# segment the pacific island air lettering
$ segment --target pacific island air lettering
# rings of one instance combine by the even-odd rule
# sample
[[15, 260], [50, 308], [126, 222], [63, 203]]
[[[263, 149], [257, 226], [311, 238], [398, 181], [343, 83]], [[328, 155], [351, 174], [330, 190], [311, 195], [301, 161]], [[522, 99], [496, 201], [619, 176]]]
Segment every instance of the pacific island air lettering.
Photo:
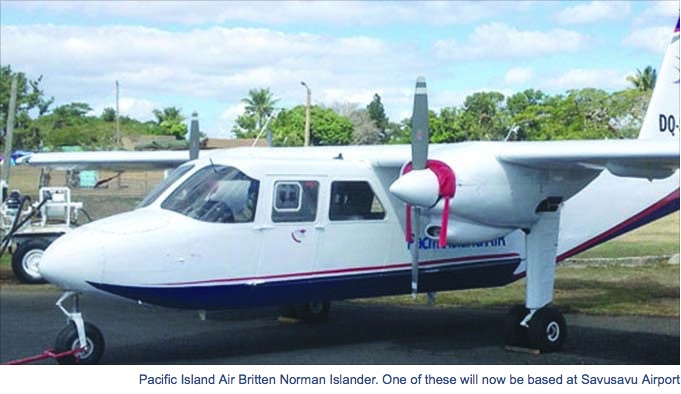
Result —
[[[438, 240], [435, 240], [428, 237], [423, 237], [418, 239], [418, 246], [419, 250], [446, 249], [471, 248], [476, 248], [499, 247], [506, 246], [506, 242], [505, 237], [502, 237], [495, 239], [487, 241], [475, 243], [460, 245], [451, 245], [449, 244], [442, 249], [439, 245]], [[407, 245], [407, 249], [410, 250], [414, 242], [408, 242]]]

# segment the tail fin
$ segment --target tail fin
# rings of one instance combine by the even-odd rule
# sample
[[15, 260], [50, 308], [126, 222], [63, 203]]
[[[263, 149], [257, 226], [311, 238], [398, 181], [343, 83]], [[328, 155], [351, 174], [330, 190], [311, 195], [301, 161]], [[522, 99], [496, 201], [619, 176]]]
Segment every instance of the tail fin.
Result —
[[679, 139], [679, 125], [681, 122], [679, 115], [679, 96], [680, 82], [679, 59], [679, 18], [677, 22], [672, 39], [666, 51], [653, 93], [639, 135], [639, 139]]

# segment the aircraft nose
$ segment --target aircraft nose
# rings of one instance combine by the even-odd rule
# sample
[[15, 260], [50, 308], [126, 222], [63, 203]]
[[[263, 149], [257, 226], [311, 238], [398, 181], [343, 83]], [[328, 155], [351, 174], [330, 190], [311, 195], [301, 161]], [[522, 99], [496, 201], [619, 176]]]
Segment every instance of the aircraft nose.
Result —
[[101, 244], [101, 235], [84, 227], [72, 231], [55, 240], [47, 249], [41, 259], [39, 267], [41, 275], [49, 282], [54, 284], [65, 290], [80, 291], [92, 289], [86, 282], [91, 281], [100, 281], [104, 265], [104, 255], [97, 246]]

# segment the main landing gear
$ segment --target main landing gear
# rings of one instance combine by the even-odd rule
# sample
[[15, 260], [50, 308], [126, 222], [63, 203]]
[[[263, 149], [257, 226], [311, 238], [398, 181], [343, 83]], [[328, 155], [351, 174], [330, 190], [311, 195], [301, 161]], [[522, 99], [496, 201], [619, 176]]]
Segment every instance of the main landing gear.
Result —
[[297, 319], [305, 323], [319, 323], [327, 320], [330, 309], [330, 303], [325, 301], [316, 301], [312, 302], [289, 305], [285, 306], [282, 311], [282, 316]]
[[567, 335], [567, 328], [565, 320], [561, 312], [554, 308], [550, 307], [545, 307], [531, 311], [524, 306], [519, 305], [510, 309], [506, 317], [504, 337], [504, 341], [506, 346], [528, 347], [536, 349], [543, 353], [553, 352], [561, 349]]
[[[97, 327], [90, 323], [84, 322], [82, 315], [79, 310], [78, 293], [67, 291], [59, 299], [56, 304], [59, 308], [67, 317], [67, 326], [59, 333], [55, 342], [54, 349], [56, 353], [60, 353], [80, 349], [80, 351], [75, 353], [71, 356], [62, 357], [56, 360], [61, 364], [81, 364], [88, 365], [97, 364], [100, 360], [104, 352], [105, 345], [102, 333]], [[62, 304], [71, 298], [70, 311]]]

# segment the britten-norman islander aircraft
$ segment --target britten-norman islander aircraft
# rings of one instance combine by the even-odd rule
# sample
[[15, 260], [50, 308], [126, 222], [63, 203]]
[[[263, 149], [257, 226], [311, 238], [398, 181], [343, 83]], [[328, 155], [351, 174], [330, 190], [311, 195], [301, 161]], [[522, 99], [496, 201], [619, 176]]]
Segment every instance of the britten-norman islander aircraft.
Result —
[[77, 301], [80, 294], [91, 293], [120, 297], [139, 303], [198, 310], [212, 310], [289, 304], [298, 318], [307, 321], [322, 321], [329, 313], [329, 301], [352, 298], [501, 286], [526, 277], [526, 304], [510, 309], [504, 331], [506, 343], [537, 348], [544, 352], [559, 350], [568, 332], [562, 314], [552, 306], [555, 263], [679, 209], [679, 29], [678, 22], [637, 140], [517, 142], [470, 142], [429, 146], [426, 84], [423, 78], [416, 79], [411, 146], [364, 146], [293, 148], [245, 148], [209, 153], [179, 166], [132, 211], [84, 225], [56, 240], [45, 253], [39, 267], [44, 278], [66, 290], [57, 303], [70, 321], [56, 341], [56, 352], [78, 350], [59, 362], [98, 363], [105, 347], [102, 332], [82, 318]]

